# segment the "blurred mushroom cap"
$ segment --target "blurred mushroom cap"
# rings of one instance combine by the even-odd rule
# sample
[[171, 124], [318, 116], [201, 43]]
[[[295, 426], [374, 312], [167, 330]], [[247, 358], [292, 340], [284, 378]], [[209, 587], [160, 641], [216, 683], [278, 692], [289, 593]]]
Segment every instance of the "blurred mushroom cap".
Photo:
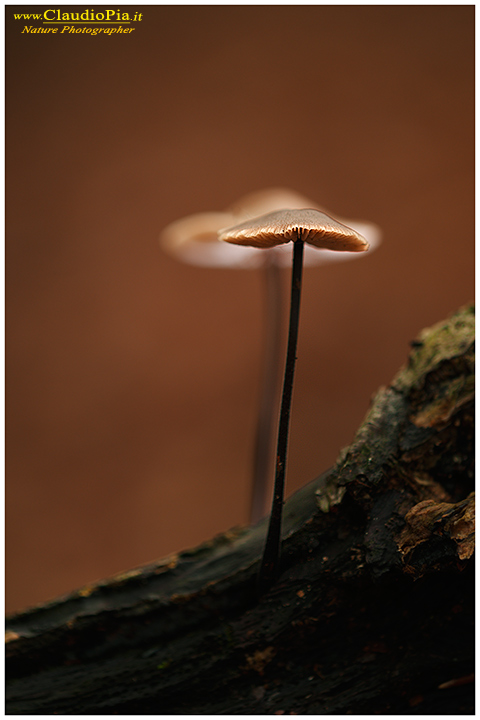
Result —
[[269, 188], [248, 194], [238, 200], [229, 207], [228, 211], [237, 217], [239, 221], [260, 216], [264, 214], [287, 208], [294, 209], [298, 209], [310, 207], [320, 209], [314, 201], [292, 190], [285, 188]]
[[335, 251], [362, 252], [369, 249], [369, 244], [365, 238], [356, 231], [317, 209], [304, 208], [302, 209], [284, 209], [268, 213], [219, 231], [219, 239], [234, 244], [251, 246], [259, 248], [269, 248], [284, 244], [298, 239], [316, 247]]

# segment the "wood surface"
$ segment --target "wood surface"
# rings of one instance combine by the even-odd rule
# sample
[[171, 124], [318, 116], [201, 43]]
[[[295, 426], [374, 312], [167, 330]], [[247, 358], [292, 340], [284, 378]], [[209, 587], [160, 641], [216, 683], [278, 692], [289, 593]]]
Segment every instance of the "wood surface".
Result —
[[474, 610], [474, 309], [469, 305], [414, 339], [408, 361], [388, 386], [379, 390], [351, 445], [342, 452], [335, 465], [286, 501], [280, 579], [260, 601], [255, 594], [255, 582], [266, 529], [266, 519], [254, 527], [236, 528], [196, 548], [87, 587], [62, 598], [15, 615], [7, 619], [7, 714], [473, 714]]

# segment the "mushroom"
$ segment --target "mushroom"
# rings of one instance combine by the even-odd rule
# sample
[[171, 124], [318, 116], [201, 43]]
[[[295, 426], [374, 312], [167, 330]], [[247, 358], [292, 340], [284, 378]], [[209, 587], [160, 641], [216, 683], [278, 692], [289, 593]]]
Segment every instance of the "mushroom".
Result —
[[[281, 356], [280, 345], [283, 314], [281, 277], [280, 268], [291, 264], [289, 246], [284, 244], [260, 251], [257, 247], [241, 244], [227, 245], [218, 239], [218, 231], [222, 228], [235, 225], [248, 219], [285, 208], [298, 209], [311, 207], [320, 210], [316, 204], [293, 190], [282, 188], [269, 188], [246, 195], [222, 212], [207, 212], [195, 214], [171, 223], [161, 233], [161, 246], [177, 259], [196, 266], [241, 269], [262, 268], [264, 280], [264, 346], [259, 408], [256, 427], [253, 463], [253, 476], [250, 509], [250, 522], [254, 524], [263, 517], [267, 509], [269, 478], [277, 403], [281, 371]], [[306, 245], [304, 252], [304, 266], [310, 266], [352, 258], [351, 254]], [[372, 250], [380, 241], [380, 230], [371, 223], [346, 220], [344, 224], [351, 226], [367, 237]]]
[[360, 233], [317, 209], [285, 209], [266, 214], [219, 231], [219, 239], [236, 245], [260, 248], [277, 248], [293, 241], [293, 257], [291, 287], [291, 301], [286, 361], [278, 433], [273, 500], [268, 530], [258, 577], [258, 592], [263, 595], [277, 580], [281, 547], [281, 533], [288, 437], [298, 334], [304, 247], [305, 243], [324, 249], [343, 252], [363, 252], [369, 249], [369, 243]]

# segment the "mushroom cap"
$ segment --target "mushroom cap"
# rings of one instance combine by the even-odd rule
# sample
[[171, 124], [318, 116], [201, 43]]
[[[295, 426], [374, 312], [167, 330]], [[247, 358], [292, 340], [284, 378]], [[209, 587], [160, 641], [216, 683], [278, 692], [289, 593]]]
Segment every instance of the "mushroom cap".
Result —
[[[267, 255], [257, 247], [227, 243], [219, 240], [218, 231], [245, 222], [250, 218], [257, 218], [264, 214], [287, 208], [294, 210], [309, 208], [317, 210], [323, 213], [323, 209], [312, 200], [288, 188], [274, 187], [254, 192], [242, 197], [223, 212], [205, 212], [192, 215], [170, 223], [161, 233], [160, 242], [165, 251], [186, 263], [197, 266], [224, 268], [258, 268], [263, 266], [266, 261]], [[356, 255], [348, 252], [337, 252], [333, 250], [320, 248], [306, 244], [304, 251], [304, 266], [320, 265], [353, 259]], [[339, 218], [338, 222], [354, 229], [368, 241], [371, 251], [381, 243], [381, 231], [376, 225], [363, 221]], [[291, 265], [291, 254], [288, 244], [279, 244], [267, 252], [275, 255], [275, 263], [287, 267]]]
[[357, 252], [363, 252], [369, 249], [369, 244], [366, 239], [355, 230], [334, 219], [325, 213], [315, 209], [306, 208], [304, 209], [286, 209], [274, 211], [219, 231], [219, 239], [233, 244], [251, 246], [259, 248], [270, 248], [300, 239], [318, 248], [338, 251]]
[[192, 215], [170, 223], [161, 233], [161, 243], [165, 250], [189, 264], [206, 267], [243, 266], [245, 259], [252, 252], [245, 248], [238, 247], [238, 252], [231, 254], [231, 249], [218, 241], [218, 231], [227, 224], [233, 224], [238, 218], [229, 212], [205, 212]]

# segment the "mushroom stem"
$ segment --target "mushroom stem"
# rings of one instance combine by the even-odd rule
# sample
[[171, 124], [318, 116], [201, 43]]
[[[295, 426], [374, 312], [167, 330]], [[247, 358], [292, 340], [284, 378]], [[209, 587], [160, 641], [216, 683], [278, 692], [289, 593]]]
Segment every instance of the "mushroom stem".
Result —
[[281, 371], [281, 346], [283, 309], [281, 272], [275, 252], [267, 251], [263, 273], [265, 304], [265, 323], [262, 378], [258, 418], [255, 436], [252, 489], [250, 511], [250, 523], [255, 524], [266, 514], [267, 510], [268, 479], [270, 470], [271, 456], [277, 407], [277, 396]]
[[278, 576], [278, 572], [281, 544], [281, 533], [287, 451], [288, 443], [288, 436], [298, 334], [304, 242], [299, 231], [294, 242], [292, 274], [290, 317], [283, 389], [279, 423], [274, 490], [269, 526], [257, 582], [257, 589], [259, 594], [266, 592], [274, 583]]

